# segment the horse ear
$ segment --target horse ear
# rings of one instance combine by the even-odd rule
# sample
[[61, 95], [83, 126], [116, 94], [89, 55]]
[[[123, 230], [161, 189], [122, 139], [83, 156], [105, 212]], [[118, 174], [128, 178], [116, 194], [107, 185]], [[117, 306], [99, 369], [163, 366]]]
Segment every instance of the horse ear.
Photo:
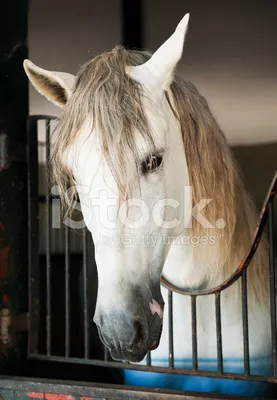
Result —
[[39, 93], [46, 97], [50, 101], [59, 107], [63, 107], [67, 102], [70, 98], [73, 92], [75, 85], [76, 77], [70, 74], [61, 72], [54, 72], [43, 69], [37, 66], [30, 61], [30, 60], [25, 59], [23, 65], [26, 73], [30, 81]]
[[165, 90], [167, 90], [172, 82], [174, 70], [182, 55], [184, 42], [188, 27], [188, 24], [190, 15], [186, 14], [180, 22], [174, 32], [158, 49], [147, 62], [141, 65], [133, 67], [127, 67], [126, 72], [134, 79], [147, 86], [147, 85], [161, 87]]

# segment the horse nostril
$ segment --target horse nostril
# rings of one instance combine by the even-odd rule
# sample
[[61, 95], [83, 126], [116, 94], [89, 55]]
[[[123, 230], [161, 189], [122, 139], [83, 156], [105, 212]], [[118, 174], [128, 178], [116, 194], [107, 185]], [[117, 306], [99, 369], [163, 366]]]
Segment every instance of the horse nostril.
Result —
[[135, 321], [133, 325], [134, 327], [134, 329], [136, 333], [136, 335], [141, 335], [142, 333], [142, 327], [140, 322], [139, 321]]
[[143, 343], [144, 336], [143, 327], [142, 323], [138, 321], [133, 322], [134, 334], [132, 342], [132, 347], [140, 347]]

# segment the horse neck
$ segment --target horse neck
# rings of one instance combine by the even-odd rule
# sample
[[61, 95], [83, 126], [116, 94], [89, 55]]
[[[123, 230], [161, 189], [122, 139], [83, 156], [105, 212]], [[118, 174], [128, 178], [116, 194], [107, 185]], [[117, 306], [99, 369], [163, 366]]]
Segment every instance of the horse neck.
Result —
[[[208, 277], [205, 261], [203, 263], [197, 253], [198, 238], [192, 235], [189, 230], [185, 230], [180, 236], [176, 237], [169, 250], [165, 263], [163, 271], [163, 276], [171, 283], [178, 287], [191, 290], [203, 288], [207, 285]], [[222, 275], [218, 274], [216, 282], [209, 282], [209, 286], [219, 284], [223, 278], [223, 270]], [[208, 244], [205, 246], [210, 246], [212, 251], [212, 244]]]

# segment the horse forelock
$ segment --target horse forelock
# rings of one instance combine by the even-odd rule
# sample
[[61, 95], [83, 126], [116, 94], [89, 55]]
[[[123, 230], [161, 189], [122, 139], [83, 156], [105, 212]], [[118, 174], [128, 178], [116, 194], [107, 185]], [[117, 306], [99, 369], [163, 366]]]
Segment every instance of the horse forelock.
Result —
[[70, 100], [66, 105], [61, 116], [56, 132], [52, 151], [51, 164], [54, 180], [60, 187], [62, 194], [66, 194], [66, 184], [73, 178], [64, 161], [64, 155], [67, 149], [76, 139], [78, 134], [85, 123], [91, 122], [91, 129], [97, 131], [102, 152], [109, 165], [110, 169], [113, 174], [119, 190], [121, 200], [126, 199], [131, 191], [131, 182], [135, 176], [127, 176], [131, 170], [133, 174], [134, 168], [130, 168], [132, 163], [136, 168], [139, 164], [139, 154], [134, 134], [135, 130], [141, 133], [144, 140], [149, 143], [149, 147], [154, 150], [155, 146], [150, 128], [143, 107], [141, 86], [127, 75], [125, 69], [127, 65], [139, 65], [150, 59], [151, 53], [147, 52], [129, 51], [120, 46], [116, 46], [113, 50], [100, 55], [83, 65], [78, 73], [75, 90]]

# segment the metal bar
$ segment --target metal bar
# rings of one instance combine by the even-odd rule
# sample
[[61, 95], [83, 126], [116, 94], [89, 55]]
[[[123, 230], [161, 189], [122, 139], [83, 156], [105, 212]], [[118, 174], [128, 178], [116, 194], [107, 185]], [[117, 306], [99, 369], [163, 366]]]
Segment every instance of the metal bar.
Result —
[[70, 351], [70, 263], [69, 248], [70, 234], [69, 229], [66, 225], [65, 228], [65, 315], [65, 351], [66, 357], [69, 357]]
[[147, 354], [147, 366], [150, 367], [151, 367], [151, 351], [148, 351]]
[[217, 352], [218, 368], [218, 372], [222, 374], [223, 372], [223, 364], [222, 345], [222, 338], [221, 319], [221, 301], [220, 292], [215, 293], [215, 302], [216, 326], [217, 346]]
[[38, 239], [39, 225], [38, 216], [39, 214], [37, 196], [38, 198], [38, 145], [37, 147], [38, 140], [37, 121], [32, 120], [28, 120], [28, 139], [27, 153], [28, 175], [28, 235], [29, 241], [28, 255], [29, 259], [28, 263], [29, 273], [29, 311], [30, 317], [29, 324], [28, 347], [28, 354], [37, 353], [38, 351], [39, 326], [40, 312], [39, 273], [39, 260], [38, 256], [39, 252], [39, 244]]
[[87, 229], [83, 228], [83, 271], [84, 293], [84, 350], [85, 358], [89, 358], [89, 332], [88, 313], [88, 294], [87, 290], [88, 270], [88, 258], [87, 237]]
[[250, 372], [249, 353], [249, 339], [248, 322], [247, 291], [247, 270], [243, 270], [242, 277], [241, 276], [242, 283], [241, 287], [242, 291], [242, 312], [243, 334], [243, 340], [244, 360], [244, 373], [248, 376]]
[[109, 351], [107, 347], [105, 345], [104, 347], [104, 361], [107, 362], [108, 362], [109, 358]]
[[38, 360], [58, 362], [72, 364], [79, 364], [99, 366], [115, 368], [136, 370], [141, 371], [154, 372], [178, 375], [195, 376], [207, 377], [225, 379], [238, 380], [242, 380], [261, 381], [268, 382], [277, 383], [277, 377], [268, 376], [252, 375], [247, 376], [243, 374], [227, 373], [220, 373], [212, 371], [207, 370], [203, 370], [193, 371], [192, 369], [170, 368], [158, 367], [154, 366], [148, 367], [144, 365], [134, 364], [126, 362], [125, 363], [121, 362], [111, 361], [113, 362], [106, 362], [102, 360], [89, 359], [85, 360], [82, 358], [49, 356], [35, 354], [31, 354], [29, 358]]
[[34, 121], [36, 122], [42, 120], [46, 120], [51, 121], [53, 120], [58, 121], [59, 119], [58, 117], [50, 115], [44, 114], [37, 114], [33, 115], [30, 115], [29, 117], [29, 121], [33, 122]]
[[50, 202], [53, 200], [60, 200], [60, 196], [55, 196], [51, 194], [49, 196], [39, 195], [38, 196], [38, 201], [41, 205], [42, 204], [46, 203], [47, 196], [49, 198]]
[[196, 296], [191, 296], [191, 311], [192, 331], [192, 367], [194, 371], [197, 371], [198, 369], [198, 364], [197, 345], [197, 326], [196, 307]]
[[0, 172], [7, 170], [10, 167], [11, 163], [11, 159], [9, 145], [9, 138], [7, 134], [5, 133], [0, 133]]
[[143, 47], [143, 17], [144, 19], [143, 10], [143, 0], [136, 0], [135, 2], [131, 2], [128, 0], [122, 0], [122, 4], [121, 2], [123, 20], [122, 29], [122, 42], [125, 47], [131, 48], [142, 49]]
[[173, 310], [172, 295], [172, 291], [169, 290], [168, 293], [168, 325], [169, 333], [168, 331], [169, 343], [169, 367], [173, 369], [174, 367], [174, 356], [173, 337]]
[[274, 203], [270, 202], [268, 210], [268, 220], [269, 242], [269, 250], [270, 284], [270, 300], [271, 322], [272, 348], [273, 375], [275, 377], [277, 373], [277, 351], [276, 328], [276, 296], [275, 273], [274, 247], [273, 212], [273, 204]]
[[[46, 213], [47, 213], [45, 225], [46, 231], [46, 292], [47, 296], [46, 305], [46, 351], [47, 355], [51, 355], [51, 253], [50, 244], [51, 236], [50, 231], [51, 223], [50, 200], [47, 195], [46, 202]], [[50, 120], [45, 120], [46, 138], [46, 161], [48, 164], [50, 157]]]

